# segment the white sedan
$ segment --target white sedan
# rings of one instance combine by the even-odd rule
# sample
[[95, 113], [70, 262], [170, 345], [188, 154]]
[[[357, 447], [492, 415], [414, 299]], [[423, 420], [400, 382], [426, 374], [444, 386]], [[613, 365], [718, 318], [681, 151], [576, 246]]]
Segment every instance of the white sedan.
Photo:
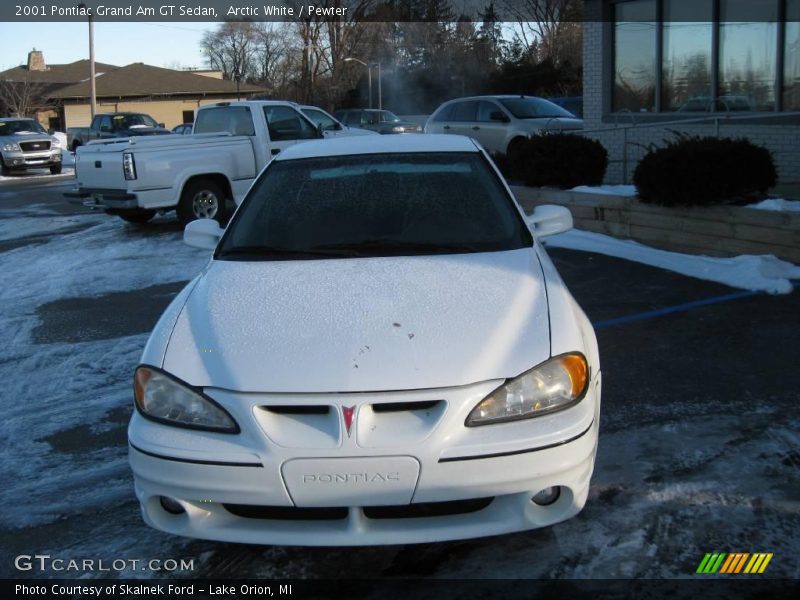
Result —
[[484, 150], [466, 136], [368, 136], [297, 144], [281, 152], [259, 176], [224, 232], [211, 220], [189, 223], [183, 237], [192, 245], [215, 250], [206, 268], [174, 299], [157, 324], [135, 372], [135, 410], [129, 426], [130, 461], [144, 520], [158, 529], [182, 536], [258, 544], [319, 545], [401, 544], [486, 536], [551, 525], [576, 515], [586, 502], [598, 441], [601, 377], [595, 333], [540, 244], [540, 238], [570, 229], [573, 219], [564, 207], [542, 206], [527, 218]]

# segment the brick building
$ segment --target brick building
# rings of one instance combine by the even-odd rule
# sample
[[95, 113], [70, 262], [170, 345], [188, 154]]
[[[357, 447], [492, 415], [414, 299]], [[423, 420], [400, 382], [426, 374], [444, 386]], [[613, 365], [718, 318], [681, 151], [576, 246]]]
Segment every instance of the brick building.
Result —
[[800, 0], [586, 0], [583, 42], [584, 66], [584, 115], [586, 135], [600, 140], [607, 148], [611, 159], [607, 176], [608, 183], [629, 182], [637, 161], [651, 144], [661, 145], [677, 131], [692, 135], [718, 135], [722, 137], [745, 137], [772, 150], [782, 184], [800, 183]]

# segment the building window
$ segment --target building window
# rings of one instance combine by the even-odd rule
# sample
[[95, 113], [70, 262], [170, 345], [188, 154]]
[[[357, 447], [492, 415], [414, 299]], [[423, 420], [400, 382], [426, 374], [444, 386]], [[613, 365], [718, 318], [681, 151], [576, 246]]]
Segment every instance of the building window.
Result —
[[614, 55], [615, 59], [614, 103], [615, 110], [629, 110], [635, 112], [655, 110], [656, 70], [656, 0], [636, 0], [615, 5]]
[[800, 0], [618, 0], [612, 1], [614, 45], [612, 110], [638, 112], [708, 112], [800, 110]]
[[663, 11], [663, 32], [661, 110], [666, 111], [707, 111], [712, 100], [712, 29], [713, 9], [711, 0], [665, 0]]
[[[752, 0], [720, 0], [719, 65], [719, 111], [746, 110], [771, 111], [775, 109], [775, 95], [777, 26], [777, 3], [773, 0], [763, 0], [759, 4], [759, 15], [747, 14], [753, 11]], [[764, 21], [750, 21], [755, 17]]]
[[784, 56], [783, 91], [783, 110], [790, 111], [800, 111], [800, 0], [788, 0], [786, 9]]

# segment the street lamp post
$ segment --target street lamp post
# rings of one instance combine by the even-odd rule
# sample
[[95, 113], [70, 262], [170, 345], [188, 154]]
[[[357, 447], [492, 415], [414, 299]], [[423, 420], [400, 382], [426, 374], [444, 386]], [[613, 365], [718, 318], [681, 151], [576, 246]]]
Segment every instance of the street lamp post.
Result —
[[[93, 20], [93, 13], [88, 8], [89, 42], [90, 81], [90, 107], [92, 119], [95, 117], [96, 111], [96, 80], [94, 51]], [[86, 3], [81, 3], [77, 7], [87, 9]]]
[[381, 67], [381, 63], [377, 62], [378, 86], [378, 109], [382, 109], [382, 84]]
[[[356, 62], [367, 68], [368, 72], [368, 84], [369, 104], [369, 108], [372, 108], [372, 87], [371, 66], [364, 62], [359, 59], [352, 57], [348, 57], [344, 59], [344, 62]], [[379, 75], [379, 104], [380, 102], [380, 73]]]

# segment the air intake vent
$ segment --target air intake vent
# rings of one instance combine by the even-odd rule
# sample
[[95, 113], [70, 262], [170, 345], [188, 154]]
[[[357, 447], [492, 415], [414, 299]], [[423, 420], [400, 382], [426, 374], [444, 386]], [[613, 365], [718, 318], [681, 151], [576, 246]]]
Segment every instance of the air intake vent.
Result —
[[274, 405], [272, 406], [261, 406], [262, 409], [276, 414], [287, 415], [327, 415], [330, 410], [330, 406], [324, 405]]
[[364, 515], [371, 519], [393, 519], [416, 518], [437, 517], [472, 513], [482, 510], [490, 505], [494, 498], [486, 498], [452, 501], [423, 503], [406, 505], [384, 506], [372, 506], [363, 508]]
[[223, 504], [224, 508], [230, 513], [243, 518], [277, 520], [340, 520], [348, 517], [348, 507], [301, 507], [267, 506], [231, 504]]
[[383, 413], [418, 410], [428, 410], [433, 408], [437, 405], [439, 401], [435, 400], [433, 401], [409, 402], [401, 402], [387, 403], [373, 404], [372, 408], [375, 413]]

